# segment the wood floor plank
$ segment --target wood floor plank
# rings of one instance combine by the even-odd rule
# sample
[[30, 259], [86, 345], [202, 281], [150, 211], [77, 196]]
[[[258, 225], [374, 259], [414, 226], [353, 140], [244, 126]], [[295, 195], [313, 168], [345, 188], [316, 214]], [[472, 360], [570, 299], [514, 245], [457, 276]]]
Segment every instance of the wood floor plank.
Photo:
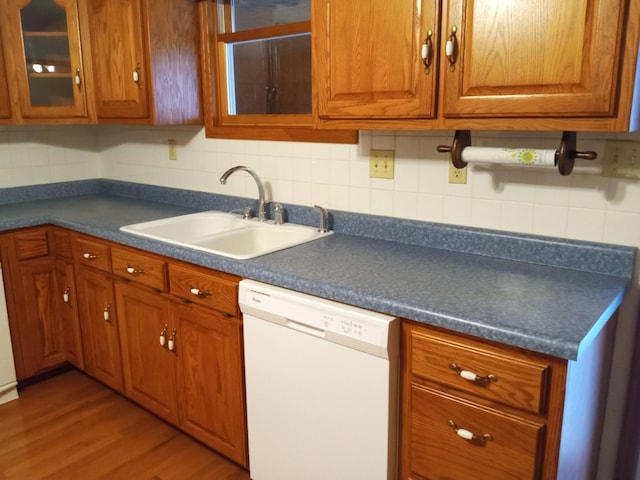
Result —
[[88, 480], [92, 479], [125, 480], [149, 479], [158, 480], [210, 479], [215, 480], [250, 480], [247, 471], [82, 373], [74, 370], [24, 389], [18, 400], [0, 406], [0, 480]]

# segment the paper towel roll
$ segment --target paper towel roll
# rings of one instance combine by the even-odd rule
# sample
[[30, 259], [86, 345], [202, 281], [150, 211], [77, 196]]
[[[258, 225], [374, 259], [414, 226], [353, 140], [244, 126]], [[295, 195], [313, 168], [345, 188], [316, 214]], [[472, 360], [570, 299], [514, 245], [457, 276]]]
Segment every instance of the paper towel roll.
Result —
[[469, 146], [463, 149], [462, 154], [462, 160], [469, 163], [481, 163], [504, 164], [529, 166], [544, 167], [556, 167], [556, 150], [544, 149], [520, 148], [502, 148], [480, 147]]

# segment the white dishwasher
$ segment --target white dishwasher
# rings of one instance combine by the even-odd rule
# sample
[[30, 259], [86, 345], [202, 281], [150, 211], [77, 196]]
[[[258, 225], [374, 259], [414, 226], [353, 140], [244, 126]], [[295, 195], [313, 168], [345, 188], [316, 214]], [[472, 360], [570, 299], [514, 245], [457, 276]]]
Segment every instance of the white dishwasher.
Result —
[[6, 403], [18, 398], [16, 375], [9, 327], [3, 278], [1, 264], [0, 266], [0, 404]]
[[250, 475], [253, 480], [391, 480], [396, 478], [397, 453], [399, 340], [399, 321], [393, 317], [249, 280], [240, 281], [239, 300], [244, 320], [244, 343]]

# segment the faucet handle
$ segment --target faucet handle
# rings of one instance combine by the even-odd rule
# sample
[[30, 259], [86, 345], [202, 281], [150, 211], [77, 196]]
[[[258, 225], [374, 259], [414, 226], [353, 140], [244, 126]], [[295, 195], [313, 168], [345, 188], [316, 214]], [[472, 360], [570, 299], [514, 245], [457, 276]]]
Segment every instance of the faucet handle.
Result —
[[329, 231], [329, 214], [327, 210], [325, 208], [318, 205], [314, 205], [314, 208], [318, 209], [320, 212], [320, 226], [318, 230], [320, 232], [325, 233]]
[[284, 224], [284, 210], [283, 206], [279, 203], [274, 204], [274, 220], [275, 224]]

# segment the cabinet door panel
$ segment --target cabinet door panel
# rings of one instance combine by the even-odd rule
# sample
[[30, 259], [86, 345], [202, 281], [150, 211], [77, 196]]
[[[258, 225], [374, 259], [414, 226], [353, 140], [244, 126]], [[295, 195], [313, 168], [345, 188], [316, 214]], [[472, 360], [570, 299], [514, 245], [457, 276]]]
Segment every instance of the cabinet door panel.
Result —
[[77, 293], [74, 269], [72, 262], [58, 259], [56, 262], [58, 286], [56, 294], [60, 306], [59, 310], [60, 320], [62, 327], [64, 342], [64, 348], [67, 360], [80, 369], [84, 369], [84, 360], [77, 302]]
[[[81, 268], [77, 275], [82, 334], [84, 342], [86, 372], [118, 391], [122, 393], [123, 387], [121, 359], [113, 283], [108, 275], [97, 271]], [[105, 313], [109, 315], [105, 320]]]
[[450, 34], [452, 27], [456, 26], [457, 56], [454, 71], [443, 71], [444, 115], [449, 117], [480, 116], [608, 116], [614, 113], [622, 36], [624, 0], [577, 0], [569, 2], [559, 2], [555, 0], [508, 1], [478, 0], [450, 0], [448, 17], [443, 27], [443, 38]]
[[245, 418], [241, 334], [239, 319], [224, 317], [214, 311], [187, 304], [173, 303], [172, 323], [178, 326], [177, 338], [178, 370], [178, 388], [180, 404], [180, 427], [187, 432], [233, 460], [243, 465], [247, 465], [246, 428]]
[[[160, 344], [160, 334], [169, 322], [169, 303], [167, 299], [146, 289], [119, 282], [115, 286], [122, 351], [125, 394], [136, 402], [176, 425], [178, 419], [177, 410], [175, 372], [176, 354]], [[166, 334], [167, 340], [172, 332], [170, 326]]]
[[12, 43], [6, 45], [8, 70], [14, 76], [22, 118], [84, 118], [88, 116], [83, 67], [81, 58], [80, 37], [77, 5], [75, 0], [24, 0], [18, 1], [0, 0], [2, 28]]
[[141, 4], [141, 0], [88, 0], [86, 5], [91, 42], [91, 54], [95, 85], [96, 110], [99, 118], [145, 118], [149, 116], [148, 96], [151, 83], [146, 62]]
[[56, 275], [55, 260], [37, 260], [20, 265], [20, 296], [24, 315], [20, 317], [19, 324], [25, 370], [28, 377], [48, 368], [61, 364], [65, 361], [64, 344], [60, 319], [57, 314]]
[[[433, 117], [435, 113], [435, 92], [438, 70], [439, 6], [440, 2], [424, 0], [420, 2], [377, 0], [357, 0], [346, 2], [339, 0], [314, 1], [313, 19], [314, 45], [313, 61], [319, 116], [336, 118], [345, 117], [373, 118], [378, 117]], [[427, 72], [421, 58], [422, 45], [430, 29], [432, 33], [429, 54], [432, 67]]]

